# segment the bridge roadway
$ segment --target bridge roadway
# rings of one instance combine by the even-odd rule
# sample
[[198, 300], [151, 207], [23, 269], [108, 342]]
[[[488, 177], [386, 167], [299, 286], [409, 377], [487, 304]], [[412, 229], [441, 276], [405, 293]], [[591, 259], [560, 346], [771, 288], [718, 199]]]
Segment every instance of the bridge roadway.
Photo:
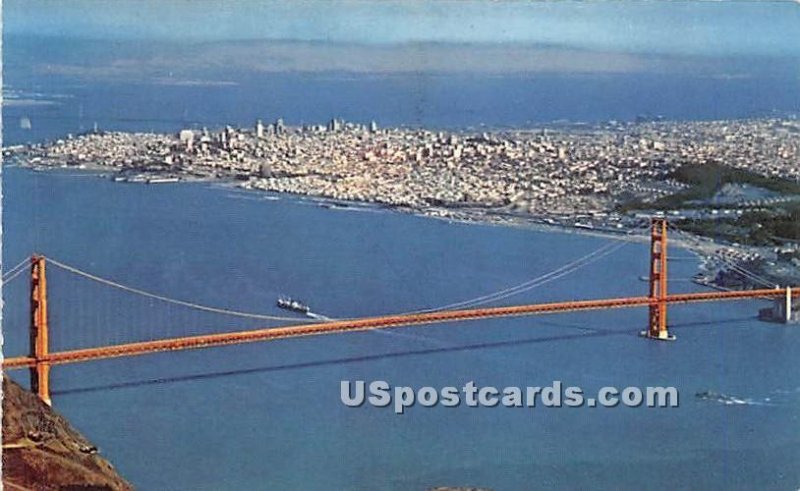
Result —
[[[664, 302], [672, 304], [744, 299], [758, 297], [777, 297], [786, 295], [786, 289], [761, 289], [759, 290], [673, 294], [661, 299], [644, 296], [534, 304], [499, 307], [480, 308], [382, 316], [308, 324], [266, 328], [244, 331], [183, 337], [56, 352], [52, 352], [38, 362], [54, 365], [120, 357], [141, 355], [150, 353], [214, 347], [219, 346], [335, 333], [410, 326], [416, 325], [551, 313], [648, 306]], [[29, 356], [5, 358], [2, 363], [3, 369], [15, 369], [35, 366], [38, 360]], [[800, 296], [800, 288], [792, 290], [792, 297]]]

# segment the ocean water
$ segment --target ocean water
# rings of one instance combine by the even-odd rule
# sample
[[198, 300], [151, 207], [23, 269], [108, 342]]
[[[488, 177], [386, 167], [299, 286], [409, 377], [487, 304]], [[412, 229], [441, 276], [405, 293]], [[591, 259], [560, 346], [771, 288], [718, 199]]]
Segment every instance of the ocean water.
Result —
[[[443, 485], [513, 490], [551, 487], [605, 489], [784, 489], [798, 487], [800, 448], [800, 329], [755, 321], [759, 301], [673, 307], [669, 312], [676, 343], [647, 342], [636, 335], [646, 322], [646, 311], [637, 309], [494, 320], [326, 336], [59, 366], [53, 369], [54, 406], [92, 440], [127, 479], [144, 490], [293, 489], [423, 489]], [[273, 302], [280, 292], [300, 296], [324, 316], [345, 317], [412, 310], [470, 298], [538, 276], [601, 247], [608, 239], [572, 234], [454, 223], [383, 210], [325, 209], [312, 201], [286, 196], [274, 199], [208, 184], [127, 185], [80, 173], [4, 169], [4, 258], [10, 266], [34, 251], [134, 287], [215, 306], [282, 315]], [[400, 417], [387, 408], [346, 408], [339, 400], [340, 380], [385, 380], [394, 385], [460, 386], [469, 381], [492, 386], [543, 386], [558, 380], [591, 392], [603, 386], [675, 386], [680, 392], [680, 408], [412, 408]], [[75, 347], [94, 343], [230, 329], [254, 323], [169, 308], [75, 278], [50, 266], [51, 326], [54, 348]], [[635, 242], [572, 275], [506, 301], [514, 303], [644, 294], [648, 247]], [[17, 279], [5, 288], [4, 334], [7, 356], [26, 352], [26, 280]], [[698, 288], [685, 280], [697, 267], [686, 251], [672, 250], [672, 290], [689, 291]], [[709, 390], [743, 401], [740, 405], [694, 397]], [[24, 383], [27, 374], [15, 371], [11, 376]]]

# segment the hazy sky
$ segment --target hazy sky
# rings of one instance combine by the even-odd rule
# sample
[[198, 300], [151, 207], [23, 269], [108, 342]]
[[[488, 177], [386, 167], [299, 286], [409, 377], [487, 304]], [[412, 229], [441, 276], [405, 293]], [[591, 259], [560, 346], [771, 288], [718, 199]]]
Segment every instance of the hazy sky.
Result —
[[677, 1], [605, 2], [458, 1], [454, 0], [351, 1], [159, 0], [70, 0], [4, 0], [5, 34], [28, 34], [107, 39], [157, 39], [204, 41], [250, 39], [320, 41], [368, 44], [391, 44], [417, 42], [518, 43], [621, 52], [714, 55], [800, 55], [800, 2], [681, 2]]

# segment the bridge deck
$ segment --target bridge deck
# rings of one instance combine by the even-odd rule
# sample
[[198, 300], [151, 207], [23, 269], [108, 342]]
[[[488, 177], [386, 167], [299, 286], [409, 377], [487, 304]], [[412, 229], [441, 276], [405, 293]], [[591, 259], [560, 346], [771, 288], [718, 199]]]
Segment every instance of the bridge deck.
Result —
[[[52, 352], [39, 361], [52, 365], [81, 362], [100, 359], [141, 355], [149, 353], [204, 348], [226, 345], [336, 333], [460, 321], [550, 313], [647, 306], [664, 302], [671, 304], [743, 299], [758, 297], [778, 297], [786, 294], [786, 289], [762, 289], [743, 291], [687, 293], [670, 295], [660, 300], [646, 296], [560, 302], [500, 307], [481, 308], [412, 314], [382, 316], [299, 325], [258, 329], [254, 330], [183, 337], [56, 352]], [[2, 365], [5, 370], [36, 366], [36, 359], [28, 356], [5, 358]], [[793, 290], [792, 297], [800, 295], [800, 291]]]

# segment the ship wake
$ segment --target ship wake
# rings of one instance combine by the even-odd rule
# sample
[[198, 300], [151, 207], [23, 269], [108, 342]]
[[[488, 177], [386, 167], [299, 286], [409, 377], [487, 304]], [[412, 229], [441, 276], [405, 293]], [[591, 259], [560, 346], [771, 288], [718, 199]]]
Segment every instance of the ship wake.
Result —
[[730, 406], [773, 406], [774, 404], [770, 398], [759, 399], [747, 398], [743, 398], [723, 393], [711, 391], [703, 391], [695, 394], [696, 398], [701, 400], [720, 404]]

